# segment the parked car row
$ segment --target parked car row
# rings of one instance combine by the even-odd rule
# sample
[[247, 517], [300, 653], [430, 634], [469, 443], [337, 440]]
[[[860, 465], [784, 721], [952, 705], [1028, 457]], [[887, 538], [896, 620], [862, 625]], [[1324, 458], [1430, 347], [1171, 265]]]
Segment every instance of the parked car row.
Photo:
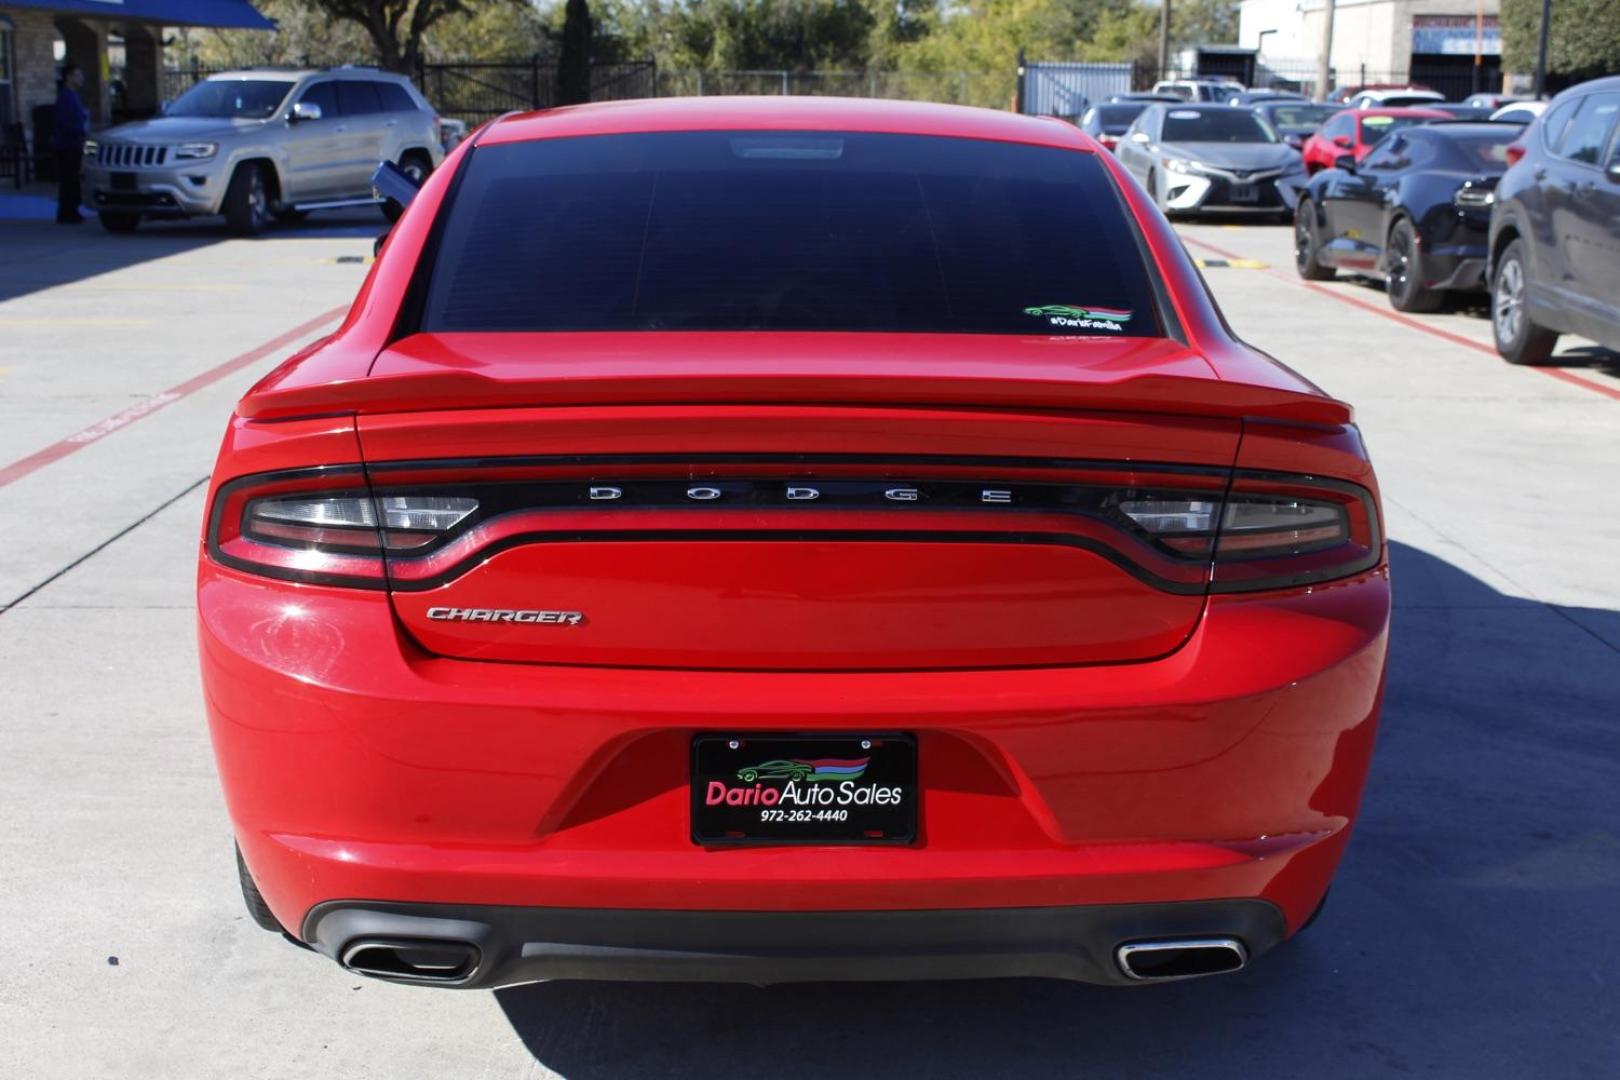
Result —
[[[1393, 133], [1414, 126], [1439, 122], [1499, 120], [1522, 124], [1531, 121], [1544, 103], [1519, 101], [1496, 94], [1480, 94], [1460, 103], [1445, 103], [1437, 92], [1415, 85], [1346, 88], [1343, 101], [1315, 102], [1288, 90], [1245, 90], [1220, 81], [1166, 80], [1147, 92], [1115, 95], [1110, 101], [1087, 108], [1077, 124], [1120, 158], [1168, 214], [1193, 214], [1212, 211], [1268, 214], [1291, 219], [1304, 178], [1333, 168], [1343, 157], [1359, 163]], [[1499, 134], [1518, 130], [1504, 125]]]
[[342, 68], [316, 71], [255, 70], [218, 74], [198, 83], [170, 104], [159, 117], [107, 129], [85, 145], [84, 194], [108, 232], [132, 232], [144, 218], [179, 218], [223, 214], [234, 232], [252, 236], [277, 220], [294, 222], [313, 210], [378, 203], [391, 221], [399, 207], [373, 196], [369, 179], [380, 161], [394, 162], [415, 181], [423, 180], [444, 158], [444, 132], [437, 114], [406, 77], [371, 69]]
[[[1452, 293], [1489, 293], [1493, 333], [1498, 352], [1511, 363], [1534, 364], [1548, 360], [1560, 334], [1573, 333], [1620, 350], [1620, 77], [1584, 83], [1561, 94], [1526, 127], [1504, 122], [1434, 122], [1406, 125], [1383, 134], [1364, 155], [1353, 153], [1323, 128], [1341, 154], [1308, 181], [1295, 204], [1295, 255], [1298, 274], [1309, 280], [1325, 280], [1344, 270], [1384, 281], [1392, 307], [1405, 312], [1433, 311]], [[1348, 115], [1365, 122], [1369, 114], [1339, 114], [1329, 126]]]

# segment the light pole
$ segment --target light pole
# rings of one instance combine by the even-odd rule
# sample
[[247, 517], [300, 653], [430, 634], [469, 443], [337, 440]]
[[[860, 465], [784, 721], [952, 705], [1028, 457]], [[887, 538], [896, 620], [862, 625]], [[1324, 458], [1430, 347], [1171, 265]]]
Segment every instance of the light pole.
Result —
[[1171, 0], [1161, 0], [1161, 16], [1159, 34], [1158, 59], [1159, 79], [1166, 79], [1170, 77], [1169, 73], [1171, 29]]
[[1332, 69], [1331, 60], [1336, 0], [1324, 0], [1323, 21], [1318, 68], [1318, 96], [1320, 100], [1327, 100]]
[[1541, 0], [1541, 16], [1534, 86], [1534, 97], [1539, 100], [1545, 98], [1551, 0]]

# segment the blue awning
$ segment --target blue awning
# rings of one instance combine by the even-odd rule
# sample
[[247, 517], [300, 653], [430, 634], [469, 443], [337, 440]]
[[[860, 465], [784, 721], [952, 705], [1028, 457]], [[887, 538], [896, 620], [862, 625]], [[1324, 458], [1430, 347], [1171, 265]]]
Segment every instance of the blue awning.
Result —
[[258, 11], [246, 0], [0, 0], [4, 7], [41, 9], [117, 21], [124, 20], [147, 22], [170, 26], [190, 26], [253, 29], [274, 29], [274, 23]]

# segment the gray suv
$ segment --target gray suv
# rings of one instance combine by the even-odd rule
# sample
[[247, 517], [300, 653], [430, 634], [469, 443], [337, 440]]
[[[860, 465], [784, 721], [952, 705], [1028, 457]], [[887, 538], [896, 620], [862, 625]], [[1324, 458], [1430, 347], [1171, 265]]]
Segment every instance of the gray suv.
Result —
[[[145, 217], [179, 218], [222, 213], [235, 232], [253, 236], [274, 220], [297, 220], [310, 210], [378, 203], [369, 186], [373, 170], [383, 161], [393, 162], [419, 182], [443, 159], [438, 117], [407, 78], [371, 69], [343, 68], [321, 71], [242, 71], [215, 75], [190, 88], [153, 119], [121, 125], [97, 134], [85, 147], [84, 194], [110, 232], [129, 232]], [[384, 202], [384, 215], [397, 216], [397, 204]]]
[[1589, 338], [1608, 348], [1620, 350], [1620, 76], [1587, 81], [1560, 93], [1507, 152], [1512, 165], [1495, 187], [1489, 241], [1493, 328], [1498, 353], [1514, 364], [1540, 364], [1550, 361], [1559, 334], [1570, 333]]

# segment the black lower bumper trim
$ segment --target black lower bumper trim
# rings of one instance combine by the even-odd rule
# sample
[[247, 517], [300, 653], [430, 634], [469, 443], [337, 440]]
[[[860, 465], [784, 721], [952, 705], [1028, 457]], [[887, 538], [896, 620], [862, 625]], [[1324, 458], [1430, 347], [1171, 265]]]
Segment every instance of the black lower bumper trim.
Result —
[[471, 944], [477, 953], [476, 967], [453, 983], [378, 975], [396, 981], [483, 988], [554, 979], [742, 982], [863, 981], [1014, 977], [1049, 977], [1103, 984], [1131, 985], [1114, 960], [1116, 947], [1129, 942], [1174, 938], [1233, 937], [1242, 942], [1252, 960], [1276, 945], [1285, 935], [1284, 919], [1275, 905], [1254, 898], [1170, 903], [998, 909], [898, 911], [745, 912], [579, 909], [338, 901], [316, 905], [305, 920], [303, 937], [318, 951], [339, 960], [367, 941]]

